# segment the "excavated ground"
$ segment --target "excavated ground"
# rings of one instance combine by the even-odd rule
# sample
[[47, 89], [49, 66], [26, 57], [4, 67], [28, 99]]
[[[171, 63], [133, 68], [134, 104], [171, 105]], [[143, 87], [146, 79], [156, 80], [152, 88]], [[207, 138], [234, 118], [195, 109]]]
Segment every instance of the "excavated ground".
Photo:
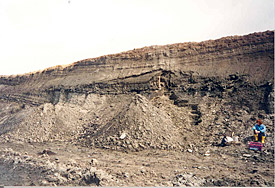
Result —
[[[51, 143], [35, 143], [29, 144], [17, 143], [11, 143], [1, 144], [1, 157], [0, 161], [1, 165], [1, 184], [8, 185], [22, 185], [51, 186], [60, 185], [77, 186], [90, 185], [94, 186], [98, 185], [105, 186], [249, 186], [253, 187], [266, 186], [272, 187], [274, 180], [274, 170], [273, 155], [265, 149], [263, 152], [255, 152], [247, 149], [245, 145], [224, 147], [222, 148], [209, 146], [205, 148], [208, 155], [205, 155], [205, 151], [191, 152], [170, 151], [156, 150], [145, 150], [138, 152], [125, 152], [101, 149], [83, 147], [64, 142], [53, 142]], [[54, 154], [39, 154], [45, 150], [54, 152]]]
[[[253, 111], [252, 102], [248, 102], [251, 106], [250, 108], [244, 105], [242, 109], [234, 104], [235, 109], [233, 109], [228, 97], [228, 91], [218, 92], [222, 97], [210, 97], [209, 93], [215, 95], [213, 91], [201, 96], [199, 101], [195, 102], [195, 97], [188, 97], [193, 101], [187, 101], [177, 90], [168, 95], [161, 88], [152, 95], [130, 94], [111, 95], [89, 94], [73, 94], [69, 99], [61, 96], [57, 104], [48, 103], [37, 106], [23, 106], [13, 102], [7, 103], [2, 103], [1, 119], [2, 125], [9, 125], [13, 123], [14, 127], [8, 126], [2, 126], [0, 158], [1, 167], [0, 182], [4, 185], [17, 185], [56, 186], [66, 185], [74, 186], [78, 185], [125, 186], [274, 186], [274, 115], [261, 110]], [[253, 140], [252, 127], [258, 117], [262, 118], [267, 127], [268, 135], [265, 146], [262, 152], [248, 150], [248, 142]], [[239, 138], [240, 144], [223, 147], [218, 146], [223, 136], [233, 133]], [[249, 101], [249, 96], [246, 90], [245, 99]]]
[[[217, 40], [198, 43], [187, 43], [163, 46], [154, 46], [77, 62], [69, 66], [52, 68], [36, 73], [5, 77], [0, 77], [0, 185], [10, 186], [14, 185], [23, 186], [33, 185], [40, 186], [198, 186], [265, 186], [274, 187], [274, 32], [268, 31], [244, 36], [227, 37]], [[259, 117], [267, 127], [267, 136], [263, 151], [248, 150], [248, 143], [253, 140], [252, 128]], [[239, 141], [229, 146], [220, 147], [223, 136], [232, 136]]]

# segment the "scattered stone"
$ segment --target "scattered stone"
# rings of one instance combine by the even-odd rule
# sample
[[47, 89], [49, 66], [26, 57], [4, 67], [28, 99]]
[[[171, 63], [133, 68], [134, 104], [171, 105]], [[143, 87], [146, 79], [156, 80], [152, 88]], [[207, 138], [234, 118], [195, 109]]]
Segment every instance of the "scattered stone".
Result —
[[197, 177], [192, 174], [187, 174], [187, 173], [185, 174], [179, 174], [174, 177], [172, 181], [173, 186], [191, 186], [198, 187], [202, 186], [205, 181], [206, 180]]
[[54, 176], [50, 175], [47, 177], [46, 176], [46, 180], [49, 182], [57, 182], [58, 180], [58, 178]]
[[50, 183], [46, 180], [42, 180], [41, 183], [42, 186], [46, 186]]
[[92, 166], [96, 166], [98, 164], [98, 160], [96, 159], [91, 159], [91, 164]]
[[122, 133], [120, 137], [120, 139], [125, 139], [127, 135], [126, 133]]
[[140, 172], [144, 174], [145, 172], [146, 174], [146, 170], [145, 169], [141, 169]]
[[48, 149], [44, 150], [43, 151], [38, 153], [38, 155], [45, 155], [43, 154], [48, 155], [56, 155], [56, 153], [50, 150], [46, 150]]

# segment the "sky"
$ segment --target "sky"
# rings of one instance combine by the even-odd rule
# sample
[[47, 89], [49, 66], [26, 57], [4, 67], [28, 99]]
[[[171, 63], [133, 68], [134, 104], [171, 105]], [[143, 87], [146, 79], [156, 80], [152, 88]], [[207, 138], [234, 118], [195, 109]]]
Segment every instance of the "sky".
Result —
[[104, 55], [112, 54], [152, 45], [162, 45], [186, 42], [198, 42], [233, 35], [240, 35], [269, 30], [274, 30], [274, 0], [0, 0], [0, 75], [21, 74], [44, 69], [52, 66], [69, 64], [84, 59], [98, 57]]

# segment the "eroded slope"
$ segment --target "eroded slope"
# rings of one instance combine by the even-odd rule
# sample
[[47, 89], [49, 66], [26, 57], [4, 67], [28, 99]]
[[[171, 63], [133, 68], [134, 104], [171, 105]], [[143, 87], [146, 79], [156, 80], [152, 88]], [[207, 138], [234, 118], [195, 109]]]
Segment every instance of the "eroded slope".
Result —
[[[55, 143], [63, 143], [68, 147], [75, 145], [85, 149], [85, 155], [96, 148], [103, 152], [117, 151], [122, 152], [138, 152], [132, 155], [139, 156], [146, 161], [146, 155], [151, 152], [176, 152], [174, 156], [186, 155], [185, 160], [192, 159], [191, 153], [198, 157], [195, 163], [203, 162], [204, 155], [209, 152], [217, 159], [217, 163], [211, 162], [215, 165], [219, 165], [221, 156], [226, 155], [224, 159], [230, 159], [230, 163], [244, 154], [248, 155], [247, 144], [253, 137], [251, 129], [257, 118], [261, 118], [267, 127], [268, 136], [265, 146], [265, 152], [258, 157], [249, 159], [249, 164], [255, 162], [266, 163], [264, 169], [260, 170], [262, 176], [260, 184], [273, 185], [274, 172], [263, 173], [274, 163], [274, 108], [274, 32], [269, 31], [261, 33], [256, 33], [244, 36], [227, 37], [217, 40], [198, 43], [187, 43], [162, 46], [154, 46], [77, 62], [69, 66], [50, 68], [41, 72], [18, 76], [0, 77], [0, 137], [1, 143], [8, 147], [27, 144], [44, 147], [51, 143], [53, 150], [66, 152], [61, 144], [55, 147]], [[118, 185], [147, 186], [143, 182], [154, 176], [158, 182], [150, 181], [150, 186], [165, 185], [171, 186], [171, 182], [176, 185], [183, 181], [182, 176], [176, 174], [164, 173], [165, 169], [157, 167], [155, 160], [151, 168], [162, 170], [163, 174], [148, 174], [135, 183], [134, 177], [138, 177], [134, 170], [128, 172], [131, 180], [123, 179], [125, 174], [115, 178], [114, 170], [105, 168], [107, 162], [100, 166], [108, 180], [100, 185]], [[73, 176], [75, 180], [58, 172], [63, 177], [52, 181], [46, 179], [43, 184], [39, 179], [33, 184], [38, 185], [51, 185], [55, 182], [60, 185], [83, 185], [96, 184], [92, 171], [86, 169], [82, 172], [82, 176]], [[249, 178], [242, 182], [238, 176], [242, 176], [242, 170], [236, 167], [233, 172], [238, 175], [228, 178], [216, 174], [217, 178], [212, 177], [213, 181], [207, 181], [206, 173], [199, 173], [197, 179], [202, 181], [197, 186], [226, 185], [251, 185]], [[233, 132], [239, 137], [241, 144], [238, 148], [231, 147], [227, 152], [217, 147], [223, 136]], [[11, 155], [11, 162], [16, 156], [10, 151], [0, 151], [5, 155]], [[131, 163], [132, 170], [143, 166], [139, 160], [137, 167]], [[244, 158], [240, 158], [243, 167], [247, 166]], [[33, 158], [39, 157], [38, 153], [31, 153]], [[36, 170], [44, 176], [44, 171], [39, 172], [39, 162]], [[228, 184], [219, 183], [224, 178]], [[69, 168], [63, 160], [64, 168]], [[191, 172], [192, 164], [187, 167]], [[161, 179], [166, 182], [161, 184]], [[28, 164], [27, 160], [21, 160]], [[248, 177], [254, 177], [253, 173]]]

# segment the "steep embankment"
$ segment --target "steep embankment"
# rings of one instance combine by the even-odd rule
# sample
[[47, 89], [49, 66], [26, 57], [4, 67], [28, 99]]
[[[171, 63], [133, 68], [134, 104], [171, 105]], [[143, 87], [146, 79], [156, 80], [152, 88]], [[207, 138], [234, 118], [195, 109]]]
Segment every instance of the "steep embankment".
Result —
[[219, 76], [224, 77], [237, 72], [240, 74], [247, 74], [251, 76], [250, 80], [260, 82], [258, 81], [268, 80], [273, 78], [273, 52], [274, 32], [268, 30], [267, 32], [255, 33], [244, 36], [225, 37], [217, 40], [213, 40], [197, 43], [183, 43], [161, 46], [152, 46], [133, 50], [117, 54], [109, 55], [80, 61], [67, 66], [58, 66], [39, 72], [24, 75], [1, 78], [1, 84], [6, 85], [21, 85], [36, 84], [35, 89], [44, 88], [61, 85], [66, 86], [73, 86], [113, 80], [120, 78], [132, 77], [134, 75], [138, 75], [160, 69], [173, 71], [178, 70], [187, 71], [192, 71], [196, 74], [203, 76]]
[[[274, 45], [274, 32], [269, 31], [261, 33], [254, 33], [249, 35], [228, 37], [197, 43], [184, 43], [162, 46], [154, 46], [136, 49], [118, 54], [104, 56], [97, 58], [83, 60], [64, 67], [55, 67], [39, 72], [19, 76], [0, 77], [1, 100], [0, 133], [2, 138], [34, 142], [61, 140], [70, 140], [86, 145], [106, 148], [139, 150], [147, 148], [178, 149], [189, 148], [193, 144], [202, 145], [217, 142], [225, 132], [232, 131], [237, 127], [241, 127], [238, 136], [245, 136], [248, 130], [247, 126], [253, 124], [254, 119], [260, 114], [269, 114], [273, 112], [273, 103]], [[267, 116], [268, 125], [272, 130], [271, 116]]]
[[[83, 60], [67, 66], [58, 66], [39, 72], [14, 76], [1, 76], [0, 82], [0, 181], [5, 185], [70, 186], [89, 185], [116, 186], [274, 186], [274, 108], [274, 32], [269, 31], [243, 36], [236, 36], [196, 43], [184, 43], [161, 46], [152, 46], [97, 58]], [[254, 138], [251, 129], [257, 118], [261, 118], [268, 129], [266, 143], [262, 152], [256, 152], [247, 149], [247, 143]], [[241, 145], [222, 148], [218, 146], [223, 136], [233, 133], [239, 140]]]

